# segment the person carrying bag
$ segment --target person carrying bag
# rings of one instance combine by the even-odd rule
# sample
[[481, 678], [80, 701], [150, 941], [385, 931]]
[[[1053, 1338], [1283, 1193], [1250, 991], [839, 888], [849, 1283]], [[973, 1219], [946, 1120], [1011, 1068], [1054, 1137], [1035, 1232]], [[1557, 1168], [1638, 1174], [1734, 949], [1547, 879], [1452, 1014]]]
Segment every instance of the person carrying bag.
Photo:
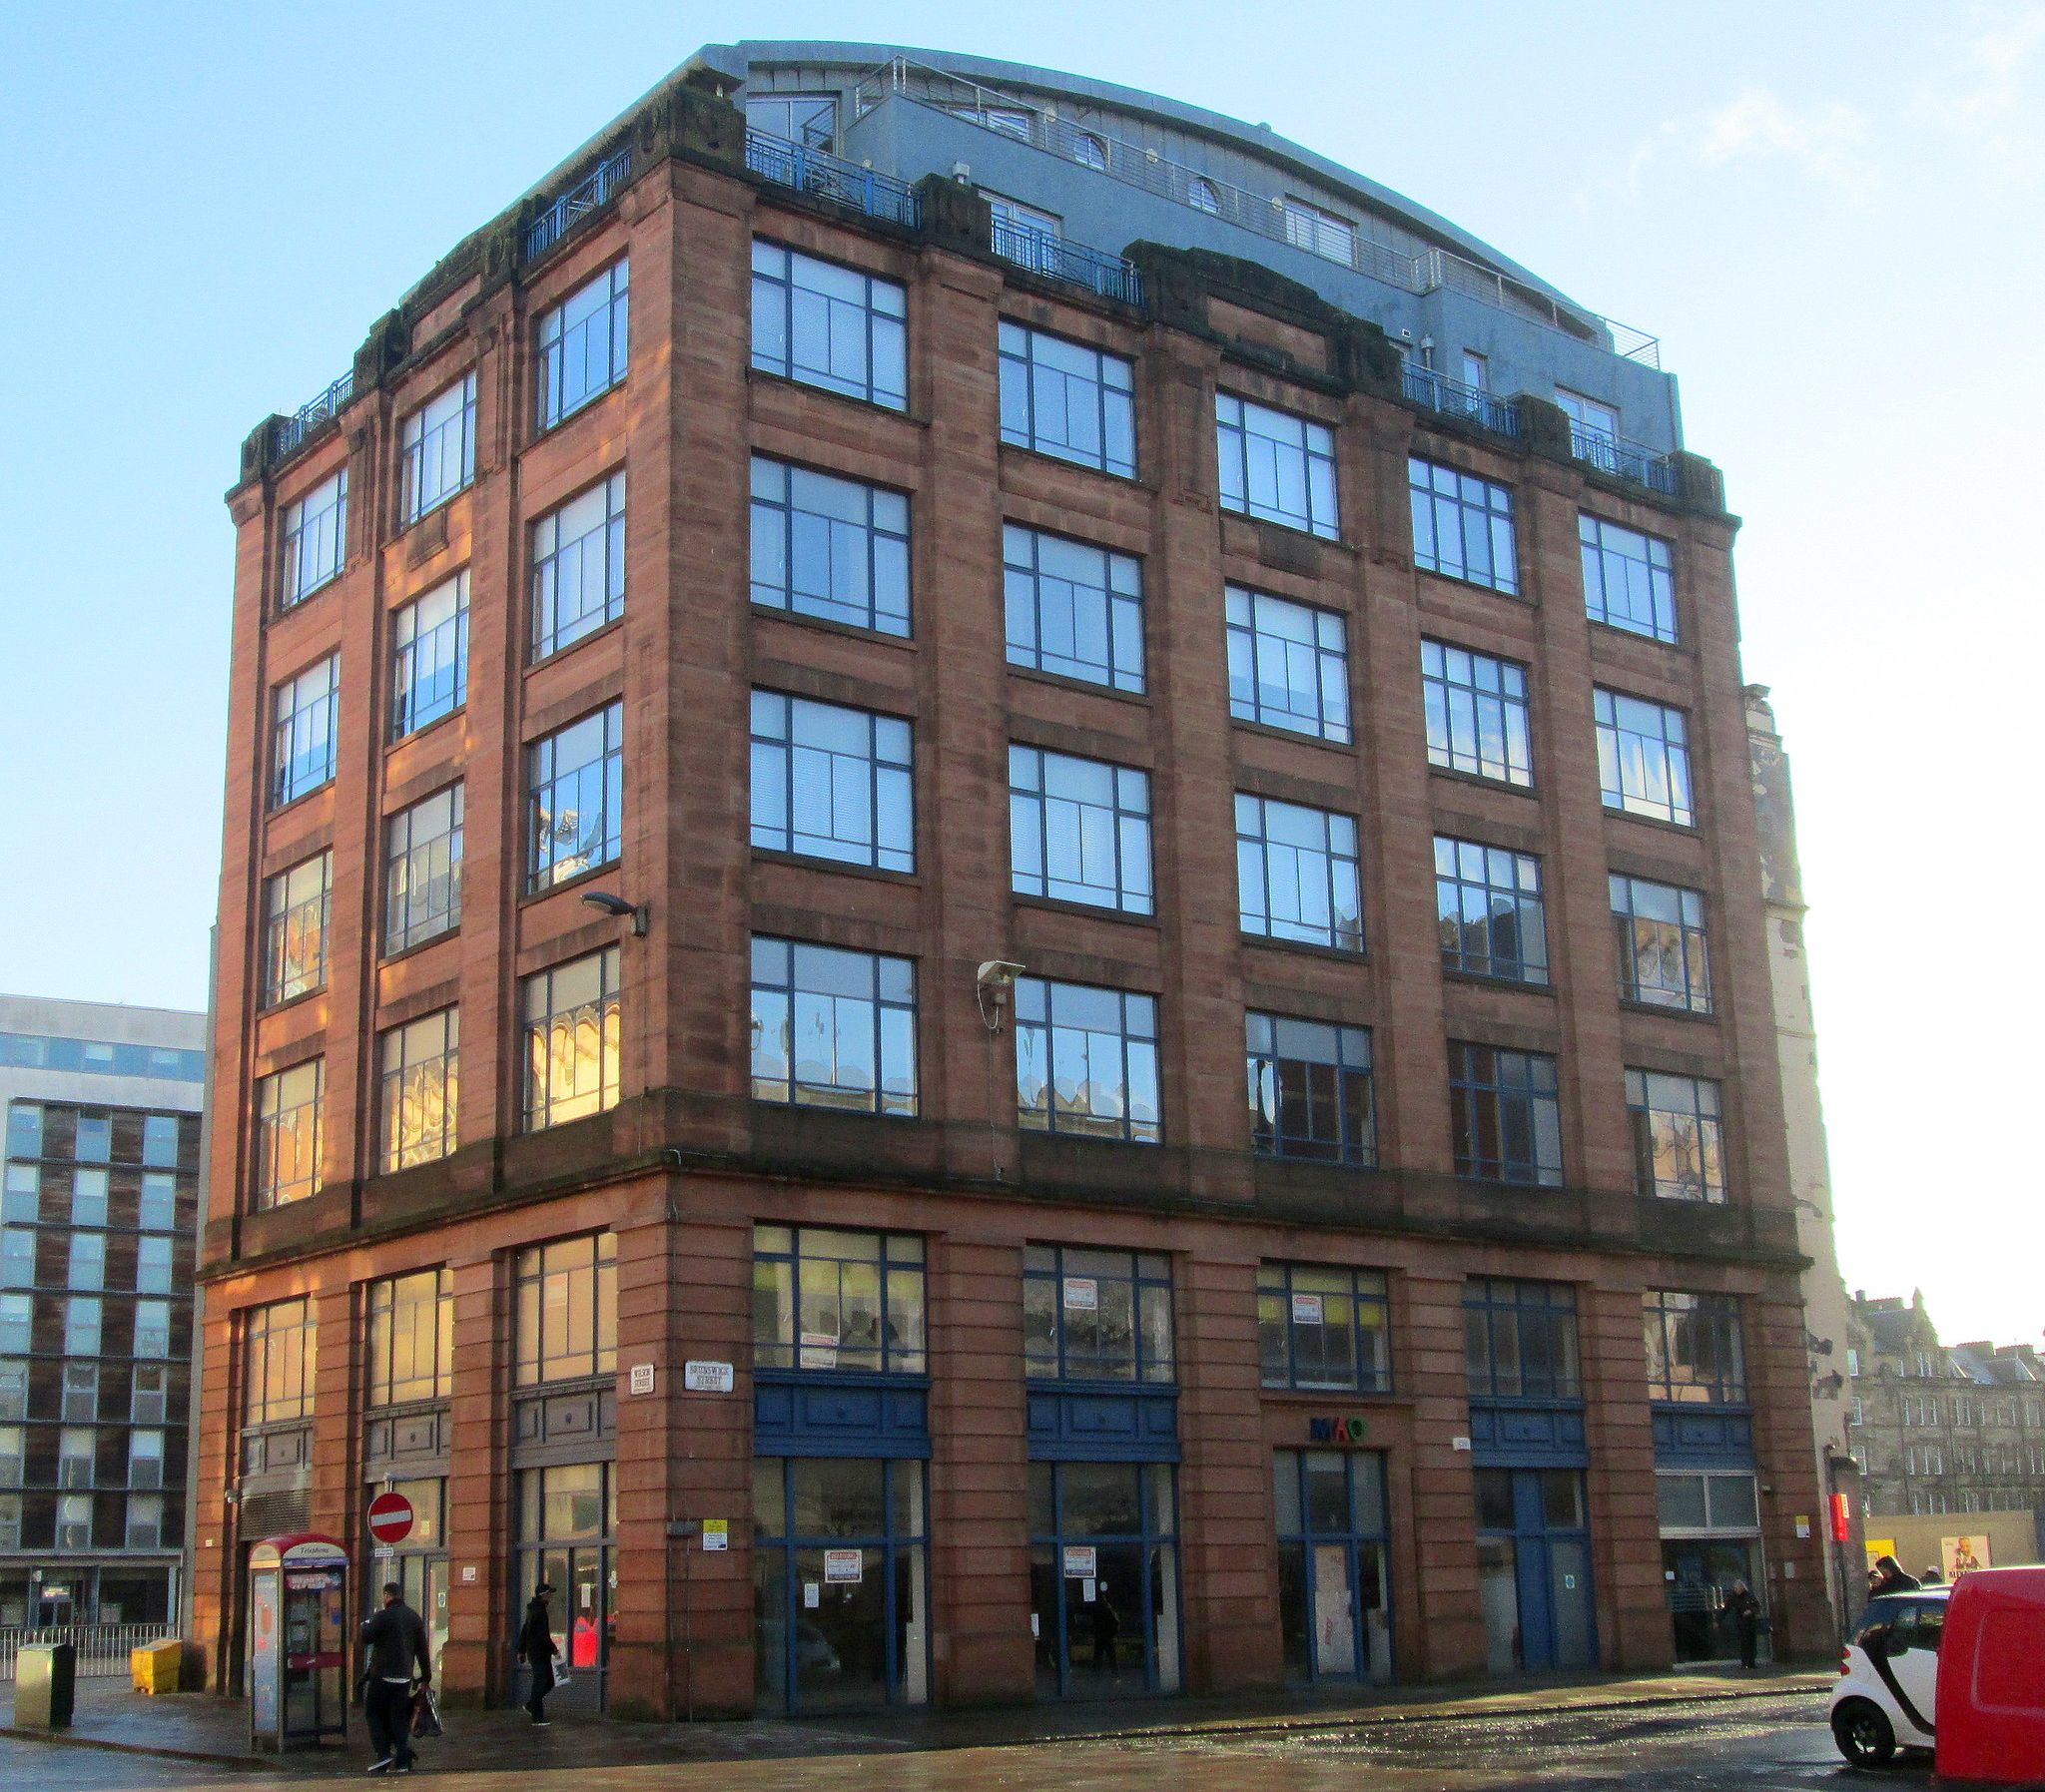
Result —
[[544, 1700], [548, 1692], [567, 1679], [553, 1665], [559, 1651], [554, 1640], [547, 1601], [554, 1590], [550, 1583], [542, 1580], [528, 1604], [517, 1642], [518, 1653], [530, 1669], [530, 1692], [525, 1707], [534, 1726], [545, 1727], [551, 1721], [544, 1716]]

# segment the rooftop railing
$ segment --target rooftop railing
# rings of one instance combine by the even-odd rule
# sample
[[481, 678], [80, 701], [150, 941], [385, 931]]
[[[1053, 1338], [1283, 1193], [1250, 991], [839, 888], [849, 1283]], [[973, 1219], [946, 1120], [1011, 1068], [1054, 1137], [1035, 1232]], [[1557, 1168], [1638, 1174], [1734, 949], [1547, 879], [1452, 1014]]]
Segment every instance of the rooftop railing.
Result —
[[914, 187], [898, 179], [860, 166], [811, 147], [749, 129], [746, 142], [746, 167], [770, 182], [848, 205], [871, 217], [888, 220], [912, 229], [921, 223], [921, 199]]
[[287, 417], [280, 417], [273, 426], [273, 452], [279, 456], [287, 455], [296, 450], [313, 428], [337, 416], [353, 394], [353, 374], [351, 370], [339, 378], [312, 400]]
[[[1271, 240], [1289, 245], [1417, 296], [1447, 288], [1582, 340], [1610, 346], [1615, 354], [1660, 368], [1660, 339], [1648, 333], [1555, 300], [1538, 290], [1443, 248], [1425, 246], [1400, 224], [1370, 216], [1338, 219], [1286, 204], [1284, 196], [1260, 195], [1090, 125], [1080, 126], [1019, 96], [899, 56], [864, 76], [852, 94], [855, 120], [890, 96], [901, 97], [1020, 141]], [[1372, 230], [1392, 232], [1416, 249], [1378, 239]]]
[[1630, 479], [1673, 497], [1679, 494], [1678, 478], [1673, 458], [1645, 445], [1573, 422], [1571, 430], [1572, 453], [1577, 459], [1608, 474]]
[[527, 227], [521, 246], [521, 260], [528, 263], [546, 252], [584, 218], [606, 207], [630, 176], [630, 145], [602, 163], [590, 174], [559, 197], [552, 206]]
[[993, 248], [997, 255], [1038, 275], [1084, 287], [1100, 296], [1136, 306], [1142, 302], [1141, 277], [1136, 267], [1121, 257], [1066, 240], [1058, 235], [996, 217], [993, 228]]
[[1496, 432], [1517, 438], [1523, 430], [1518, 404], [1472, 385], [1457, 381], [1408, 361], [1403, 368], [1403, 387], [1406, 398], [1444, 415], [1466, 418]]

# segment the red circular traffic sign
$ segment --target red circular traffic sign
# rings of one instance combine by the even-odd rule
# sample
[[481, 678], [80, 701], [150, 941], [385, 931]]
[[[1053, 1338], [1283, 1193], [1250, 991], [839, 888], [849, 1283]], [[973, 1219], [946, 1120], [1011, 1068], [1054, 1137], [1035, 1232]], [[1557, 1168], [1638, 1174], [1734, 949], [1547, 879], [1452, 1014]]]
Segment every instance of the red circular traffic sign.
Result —
[[414, 1508], [407, 1497], [395, 1492], [385, 1492], [373, 1497], [367, 1508], [367, 1522], [371, 1535], [376, 1541], [387, 1544], [396, 1544], [409, 1535], [415, 1520]]

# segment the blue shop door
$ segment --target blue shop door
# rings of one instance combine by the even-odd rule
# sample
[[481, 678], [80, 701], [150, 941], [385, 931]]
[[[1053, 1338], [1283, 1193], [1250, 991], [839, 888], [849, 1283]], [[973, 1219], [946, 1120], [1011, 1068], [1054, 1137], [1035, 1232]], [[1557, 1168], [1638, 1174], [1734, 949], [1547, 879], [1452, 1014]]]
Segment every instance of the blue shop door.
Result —
[[1597, 1648], [1590, 1554], [1582, 1472], [1572, 1469], [1479, 1469], [1480, 1554], [1488, 1583], [1483, 1597], [1493, 1671], [1500, 1671], [1508, 1658], [1520, 1671], [1539, 1672], [1596, 1666]]

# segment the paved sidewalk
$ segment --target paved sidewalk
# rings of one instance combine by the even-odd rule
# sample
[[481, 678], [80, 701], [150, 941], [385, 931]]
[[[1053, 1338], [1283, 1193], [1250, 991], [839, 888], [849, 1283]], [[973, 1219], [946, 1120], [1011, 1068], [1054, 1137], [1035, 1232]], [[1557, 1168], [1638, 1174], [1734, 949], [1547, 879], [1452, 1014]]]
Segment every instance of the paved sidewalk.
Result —
[[[1022, 1745], [1033, 1742], [1290, 1736], [1429, 1720], [1633, 1707], [1821, 1691], [1834, 1683], [1832, 1674], [1763, 1671], [1585, 1678], [1497, 1687], [1407, 1688], [1319, 1697], [1299, 1693], [926, 1711], [677, 1724], [639, 1724], [563, 1714], [549, 1729], [534, 1729], [517, 1709], [445, 1711], [446, 1738], [420, 1745], [423, 1763], [472, 1771], [523, 1771], [687, 1761], [774, 1759]], [[88, 1746], [307, 1778], [359, 1770], [369, 1757], [358, 1713], [351, 1713], [349, 1743], [274, 1757], [249, 1752], [247, 1704], [200, 1693], [147, 1698], [117, 1680], [80, 1680], [74, 1726], [67, 1733], [17, 1729], [12, 1724], [12, 1687], [0, 1688], [0, 1734], [73, 1747]]]

